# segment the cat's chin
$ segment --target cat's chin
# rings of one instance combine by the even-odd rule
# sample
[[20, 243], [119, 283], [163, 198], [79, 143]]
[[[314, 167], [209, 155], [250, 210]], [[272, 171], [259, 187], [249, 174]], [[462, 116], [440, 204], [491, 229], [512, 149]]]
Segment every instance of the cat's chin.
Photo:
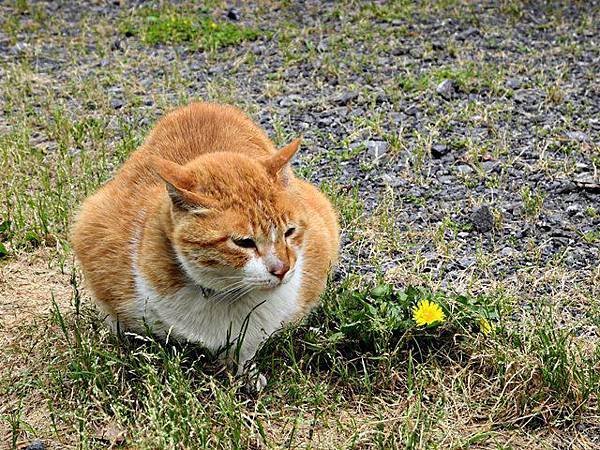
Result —
[[277, 288], [284, 284], [284, 282], [279, 282], [271, 284], [266, 284], [259, 286], [257, 286], [256, 290], [264, 292], [268, 292], [272, 291]]
[[257, 290], [260, 291], [265, 292], [269, 292], [274, 290], [288, 283], [288, 281], [292, 278], [290, 277], [285, 277], [283, 280], [270, 282], [260, 286], [257, 286]]

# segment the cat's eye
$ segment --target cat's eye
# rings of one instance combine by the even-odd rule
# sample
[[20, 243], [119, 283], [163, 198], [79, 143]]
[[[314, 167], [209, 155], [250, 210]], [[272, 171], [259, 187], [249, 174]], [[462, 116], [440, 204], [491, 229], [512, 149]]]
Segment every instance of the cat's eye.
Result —
[[295, 227], [291, 227], [285, 232], [285, 236], [286, 238], [291, 236], [295, 233], [296, 229]]
[[238, 246], [244, 248], [256, 248], [256, 245], [253, 239], [249, 238], [232, 238], [232, 241]]

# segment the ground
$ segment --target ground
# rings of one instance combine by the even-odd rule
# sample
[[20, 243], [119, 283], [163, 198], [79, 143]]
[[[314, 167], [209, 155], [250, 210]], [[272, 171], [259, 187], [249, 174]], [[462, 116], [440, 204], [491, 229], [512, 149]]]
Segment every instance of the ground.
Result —
[[[0, 3], [0, 448], [23, 448], [37, 440], [47, 448], [280, 448], [578, 448], [600, 448], [600, 304], [600, 45], [598, 2], [469, 2], [458, 0], [427, 2], [260, 2], [259, 6], [222, 1], [162, 3], [112, 2], [32, 2], [17, 0]], [[109, 334], [100, 322], [68, 243], [68, 230], [80, 201], [109, 177], [164, 113], [193, 99], [235, 103], [263, 126], [278, 145], [302, 135], [303, 145], [294, 165], [297, 174], [319, 185], [339, 208], [343, 231], [341, 261], [319, 308], [303, 323], [272, 339], [257, 359], [270, 381], [266, 391], [253, 397], [198, 349], [152, 342], [124, 342]], [[396, 323], [390, 333], [390, 312], [409, 287], [417, 287], [448, 307], [447, 325], [428, 330]], [[484, 311], [492, 330], [452, 314], [464, 305]]]

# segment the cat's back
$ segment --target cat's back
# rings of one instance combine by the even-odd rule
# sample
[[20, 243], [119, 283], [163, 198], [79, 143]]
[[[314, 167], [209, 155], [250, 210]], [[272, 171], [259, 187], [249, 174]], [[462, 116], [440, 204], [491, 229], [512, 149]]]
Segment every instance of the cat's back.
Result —
[[275, 152], [275, 148], [263, 130], [259, 127], [244, 113], [234, 106], [203, 102], [196, 102], [172, 111], [157, 122], [140, 148], [133, 153], [107, 187], [120, 183], [119, 190], [126, 191], [130, 188], [136, 192], [140, 192], [140, 188], [151, 187], [161, 183], [150, 161], [150, 156], [155, 155], [178, 164], [183, 165], [203, 154], [219, 152], [241, 152], [257, 158], [267, 156]]
[[137, 153], [141, 156], [152, 154], [156, 155], [179, 164], [184, 164], [202, 154], [227, 151], [243, 152], [255, 157], [262, 157], [273, 153], [275, 149], [267, 135], [242, 111], [232, 106], [211, 103], [197, 102], [175, 110], [159, 121]]

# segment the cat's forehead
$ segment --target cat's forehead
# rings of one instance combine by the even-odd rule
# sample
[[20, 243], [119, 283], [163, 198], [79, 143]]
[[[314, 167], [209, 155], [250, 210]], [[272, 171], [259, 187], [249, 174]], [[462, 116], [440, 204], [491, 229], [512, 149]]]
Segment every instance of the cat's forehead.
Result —
[[290, 222], [291, 214], [285, 210], [278, 210], [275, 208], [264, 207], [248, 213], [248, 223], [247, 225], [251, 234], [258, 235], [269, 236], [278, 230], [284, 228]]
[[279, 230], [285, 228], [289, 222], [289, 218], [286, 216], [282, 216], [278, 217], [266, 217], [259, 221], [248, 222], [249, 230], [253, 235], [262, 235], [266, 237], [270, 237]]
[[224, 224], [227, 223], [237, 232], [245, 234], [250, 234], [254, 236], [269, 236], [275, 230], [280, 230], [286, 227], [290, 223], [294, 221], [296, 214], [290, 207], [290, 203], [285, 201], [277, 201], [275, 197], [265, 198], [243, 199], [239, 198], [235, 201], [229, 204], [223, 213], [222, 219]]

